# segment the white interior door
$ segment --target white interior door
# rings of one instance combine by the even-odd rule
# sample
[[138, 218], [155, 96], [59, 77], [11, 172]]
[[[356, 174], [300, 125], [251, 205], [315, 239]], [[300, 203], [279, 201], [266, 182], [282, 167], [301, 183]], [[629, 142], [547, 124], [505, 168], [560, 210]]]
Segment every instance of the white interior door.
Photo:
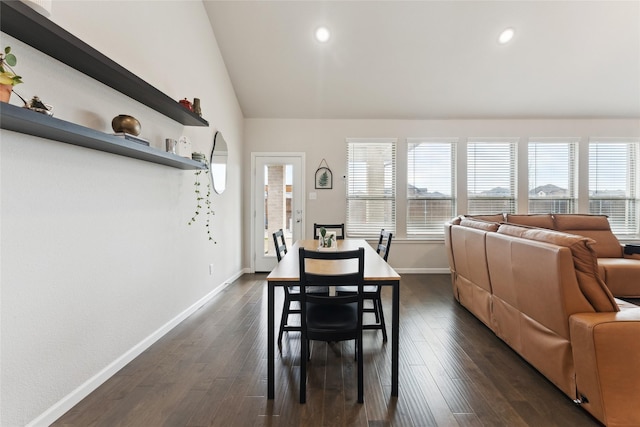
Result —
[[284, 232], [288, 248], [303, 235], [304, 225], [303, 204], [304, 206], [304, 175], [302, 170], [305, 156], [301, 153], [281, 154], [254, 153], [252, 162], [254, 171], [253, 200], [254, 209], [253, 226], [253, 239], [254, 271], [261, 272], [271, 271], [277, 263], [272, 233], [281, 228]]

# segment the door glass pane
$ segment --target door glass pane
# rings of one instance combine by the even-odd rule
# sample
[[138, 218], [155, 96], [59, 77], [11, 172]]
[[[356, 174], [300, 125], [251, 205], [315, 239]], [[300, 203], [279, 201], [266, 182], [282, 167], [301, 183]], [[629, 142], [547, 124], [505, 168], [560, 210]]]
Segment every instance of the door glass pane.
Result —
[[287, 248], [291, 248], [293, 240], [292, 231], [292, 189], [293, 181], [292, 177], [293, 167], [291, 164], [272, 164], [264, 166], [264, 180], [265, 184], [264, 193], [264, 216], [263, 220], [264, 228], [264, 254], [276, 257], [272, 234], [281, 228], [284, 232]]

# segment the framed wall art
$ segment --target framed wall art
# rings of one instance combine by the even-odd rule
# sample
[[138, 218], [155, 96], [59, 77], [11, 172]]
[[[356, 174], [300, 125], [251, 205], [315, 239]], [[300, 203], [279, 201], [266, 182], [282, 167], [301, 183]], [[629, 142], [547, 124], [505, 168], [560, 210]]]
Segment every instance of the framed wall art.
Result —
[[315, 174], [315, 189], [332, 189], [333, 179], [332, 173], [325, 159], [322, 159], [318, 168]]

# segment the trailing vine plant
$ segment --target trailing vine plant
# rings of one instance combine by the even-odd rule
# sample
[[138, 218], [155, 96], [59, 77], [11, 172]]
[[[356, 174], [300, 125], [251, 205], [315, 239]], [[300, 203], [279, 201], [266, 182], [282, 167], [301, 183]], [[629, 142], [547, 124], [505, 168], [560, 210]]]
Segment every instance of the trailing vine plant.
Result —
[[[196, 196], [196, 208], [194, 214], [188, 223], [188, 225], [194, 224], [199, 216], [202, 209], [204, 208], [204, 214], [206, 215], [205, 226], [208, 240], [213, 241], [210, 225], [211, 216], [216, 214], [212, 209], [212, 204], [210, 199], [211, 193], [211, 185], [210, 180], [207, 180], [206, 189], [206, 194], [203, 195], [201, 191], [201, 185], [200, 178], [203, 171], [198, 169], [195, 173], [194, 189]], [[208, 168], [205, 173], [209, 173]]]

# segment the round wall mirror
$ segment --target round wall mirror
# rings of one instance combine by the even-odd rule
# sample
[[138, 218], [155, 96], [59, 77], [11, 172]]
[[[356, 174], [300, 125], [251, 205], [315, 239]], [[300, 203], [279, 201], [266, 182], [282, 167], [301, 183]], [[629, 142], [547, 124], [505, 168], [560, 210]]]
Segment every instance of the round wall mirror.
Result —
[[227, 170], [228, 148], [226, 141], [220, 131], [216, 131], [210, 158], [209, 160], [210, 166], [210, 177], [214, 191], [218, 194], [222, 194], [226, 187]]

